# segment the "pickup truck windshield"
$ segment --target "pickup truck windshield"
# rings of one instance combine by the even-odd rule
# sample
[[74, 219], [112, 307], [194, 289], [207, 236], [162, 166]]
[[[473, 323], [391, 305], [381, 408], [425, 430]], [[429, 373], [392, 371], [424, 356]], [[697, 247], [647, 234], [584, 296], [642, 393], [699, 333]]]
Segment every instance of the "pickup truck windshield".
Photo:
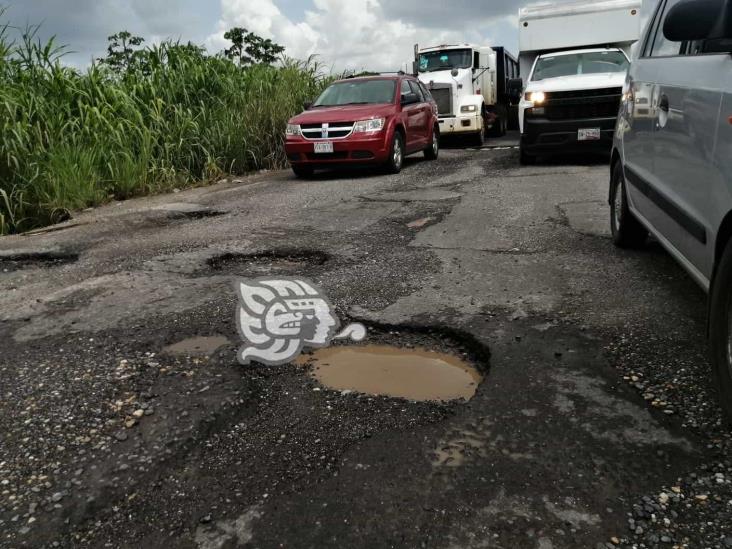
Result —
[[339, 106], [357, 104], [375, 104], [390, 103], [394, 102], [395, 96], [395, 88], [396, 84], [394, 80], [385, 80], [357, 80], [334, 83], [326, 89], [314, 103], [312, 107], [320, 107]]
[[469, 49], [456, 49], [454, 50], [448, 50], [429, 52], [420, 54], [419, 59], [419, 72], [423, 73], [444, 70], [450, 70], [454, 68], [471, 68], [473, 63], [472, 58], [472, 51]]
[[626, 72], [629, 62], [623, 53], [619, 51], [603, 51], [601, 52], [594, 52], [559, 55], [541, 58], [538, 60], [531, 81], [538, 81], [551, 78], [589, 74]]

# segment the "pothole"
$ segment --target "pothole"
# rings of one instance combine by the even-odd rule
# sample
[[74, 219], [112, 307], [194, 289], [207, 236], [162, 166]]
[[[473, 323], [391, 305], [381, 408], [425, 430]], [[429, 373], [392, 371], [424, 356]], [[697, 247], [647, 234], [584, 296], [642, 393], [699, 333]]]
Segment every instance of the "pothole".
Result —
[[161, 351], [165, 354], [179, 356], [210, 356], [221, 347], [230, 343], [227, 337], [216, 335], [214, 336], [198, 336], [189, 338], [168, 346]]
[[0, 272], [9, 272], [27, 268], [46, 267], [52, 267], [72, 263], [78, 261], [80, 255], [73, 253], [51, 251], [42, 251], [40, 252], [28, 252], [6, 253], [0, 255]]
[[435, 401], [442, 402], [472, 399], [483, 376], [470, 364], [455, 355], [428, 350], [420, 347], [408, 348], [374, 344], [363, 346], [343, 346], [321, 349], [299, 359], [298, 364], [311, 366], [310, 375], [320, 383], [331, 389], [423, 401]]
[[238, 274], [245, 273], [255, 275], [284, 274], [297, 273], [308, 267], [320, 266], [326, 263], [329, 258], [328, 254], [320, 251], [304, 250], [274, 250], [251, 254], [227, 253], [210, 258], [206, 263], [213, 271], [233, 271]]

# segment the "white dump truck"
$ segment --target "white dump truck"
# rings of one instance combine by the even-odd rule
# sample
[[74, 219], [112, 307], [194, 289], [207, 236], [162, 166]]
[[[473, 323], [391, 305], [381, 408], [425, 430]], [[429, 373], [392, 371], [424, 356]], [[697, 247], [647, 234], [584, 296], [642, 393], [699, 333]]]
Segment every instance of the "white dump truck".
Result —
[[514, 80], [509, 85], [514, 101], [519, 100], [519, 124], [521, 132], [521, 163], [531, 163], [540, 155], [556, 153], [573, 153], [589, 150], [610, 150], [632, 46], [639, 39], [641, 27], [641, 0], [584, 0], [580, 1], [538, 4], [519, 9], [519, 63], [524, 80]]
[[497, 136], [504, 135], [511, 121], [511, 108], [507, 82], [520, 76], [518, 61], [502, 47], [491, 47], [468, 44], [453, 44], [424, 48], [415, 47], [415, 74], [428, 88], [437, 103], [441, 135], [460, 134], [471, 135], [477, 144], [483, 144], [486, 133]]

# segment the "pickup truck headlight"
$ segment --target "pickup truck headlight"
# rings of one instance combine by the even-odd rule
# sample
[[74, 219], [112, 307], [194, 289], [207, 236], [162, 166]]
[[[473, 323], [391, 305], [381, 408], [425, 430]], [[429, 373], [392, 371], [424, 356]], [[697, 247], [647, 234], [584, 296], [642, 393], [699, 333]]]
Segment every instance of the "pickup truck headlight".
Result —
[[546, 99], [545, 93], [541, 91], [531, 92], [526, 94], [526, 100], [533, 102], [536, 106], [544, 103]]
[[287, 132], [285, 132], [287, 136], [301, 136], [302, 134], [301, 128], [300, 125], [292, 124], [287, 124], [286, 131]]
[[476, 112], [477, 110], [477, 106], [475, 105], [465, 105], [461, 107], [461, 112], [463, 113], [467, 113]]
[[353, 130], [354, 133], [375, 132], [381, 131], [384, 128], [385, 120], [383, 117], [378, 119], [372, 119], [359, 121], [355, 123]]

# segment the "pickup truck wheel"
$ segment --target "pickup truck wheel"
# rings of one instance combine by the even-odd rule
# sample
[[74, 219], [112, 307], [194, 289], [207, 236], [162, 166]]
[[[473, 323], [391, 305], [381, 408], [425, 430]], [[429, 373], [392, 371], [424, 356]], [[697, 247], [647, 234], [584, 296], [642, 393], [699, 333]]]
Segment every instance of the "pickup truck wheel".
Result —
[[424, 155], [427, 160], [437, 160], [439, 153], [439, 146], [440, 148], [439, 139], [440, 137], [437, 129], [433, 129], [431, 142], [429, 146], [424, 150]]
[[732, 423], [732, 241], [728, 242], [717, 269], [713, 282], [710, 294], [709, 321], [709, 344], [712, 363], [715, 373], [720, 403], [728, 422]]
[[298, 166], [292, 165], [292, 169], [296, 177], [303, 179], [306, 179], [310, 178], [314, 175], [314, 171], [312, 167], [308, 166]]
[[647, 229], [637, 220], [628, 207], [627, 198], [627, 194], [622, 164], [618, 161], [613, 169], [611, 180], [610, 202], [611, 208], [611, 228], [614, 244], [619, 247], [624, 248], [640, 247], [646, 240], [648, 235]]
[[403, 165], [404, 153], [404, 140], [401, 134], [397, 131], [395, 131], [390, 152], [389, 159], [387, 162], [386, 167], [388, 173], [396, 174], [400, 173]]
[[532, 165], [536, 163], [536, 156], [529, 154], [525, 151], [522, 146], [520, 149], [520, 165]]

